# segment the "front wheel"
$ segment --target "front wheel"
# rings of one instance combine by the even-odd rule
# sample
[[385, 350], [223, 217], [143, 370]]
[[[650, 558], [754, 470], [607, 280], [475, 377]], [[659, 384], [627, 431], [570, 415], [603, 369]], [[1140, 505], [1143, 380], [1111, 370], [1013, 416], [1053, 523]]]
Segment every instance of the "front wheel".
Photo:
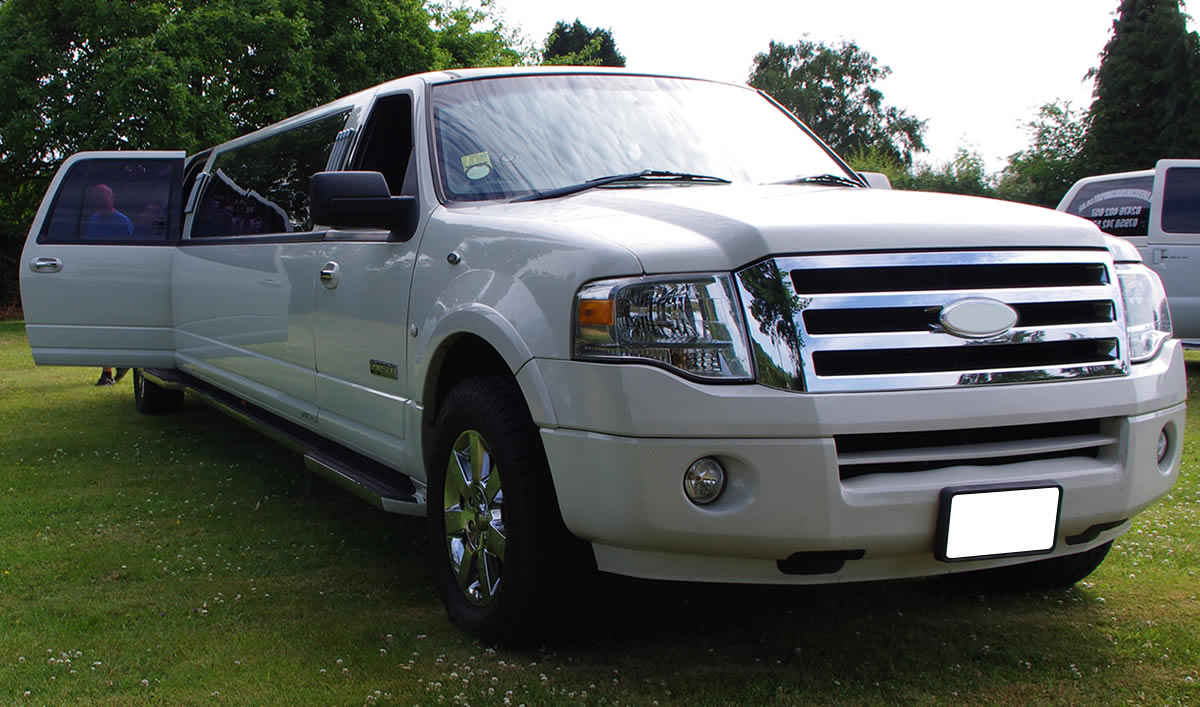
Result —
[[540, 436], [512, 379], [489, 377], [465, 380], [449, 393], [438, 417], [432, 466], [429, 473], [428, 528], [434, 578], [450, 619], [460, 627], [486, 641], [526, 646], [546, 638], [562, 627], [580, 584], [585, 584], [591, 549], [569, 534], [562, 521]]

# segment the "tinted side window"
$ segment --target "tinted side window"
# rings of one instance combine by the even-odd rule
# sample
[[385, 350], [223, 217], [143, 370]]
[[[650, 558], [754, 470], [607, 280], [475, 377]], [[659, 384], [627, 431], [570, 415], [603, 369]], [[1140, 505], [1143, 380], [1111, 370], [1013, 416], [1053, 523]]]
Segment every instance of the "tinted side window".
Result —
[[180, 160], [148, 159], [86, 159], [73, 165], [61, 184], [50, 212], [39, 235], [41, 240], [56, 242], [78, 241], [89, 242], [165, 241], [177, 231]]
[[1153, 175], [1095, 182], [1082, 187], [1068, 208], [1069, 213], [1091, 220], [1105, 232], [1118, 236], [1144, 236], [1148, 234], [1153, 182]]
[[212, 166], [210, 179], [194, 215], [192, 237], [270, 234], [312, 230], [308, 207], [311, 175], [325, 169], [336, 137], [345, 125], [349, 111], [345, 111], [218, 154]]
[[1162, 227], [1164, 232], [1173, 233], [1200, 233], [1200, 168], [1173, 167], [1166, 170], [1163, 198]]
[[351, 168], [366, 171], [377, 171], [383, 174], [393, 195], [416, 195], [415, 175], [408, 174], [413, 149], [411, 97], [406, 94], [382, 96], [373, 107], [361, 142]]

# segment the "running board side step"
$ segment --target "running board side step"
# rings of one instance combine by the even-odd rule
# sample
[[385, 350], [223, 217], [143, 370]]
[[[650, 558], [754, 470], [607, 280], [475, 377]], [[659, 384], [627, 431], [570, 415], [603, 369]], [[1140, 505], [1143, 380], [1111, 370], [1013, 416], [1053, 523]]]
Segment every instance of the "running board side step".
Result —
[[[303, 458], [307, 469], [322, 476], [382, 510], [407, 515], [422, 516], [426, 515], [425, 496], [424, 491], [413, 488], [412, 492], [404, 492], [387, 485], [386, 481], [355, 467], [350, 466], [337, 459], [318, 453], [306, 453]], [[393, 470], [388, 469], [392, 475], [400, 476], [408, 481], [415, 487], [416, 482]]]
[[320, 475], [384, 511], [407, 515], [422, 516], [426, 514], [426, 484], [387, 466], [322, 437], [300, 426], [180, 371], [161, 369], [143, 369], [142, 374], [147, 380], [166, 389], [191, 391], [218, 410], [293, 450], [303, 454], [306, 468]]

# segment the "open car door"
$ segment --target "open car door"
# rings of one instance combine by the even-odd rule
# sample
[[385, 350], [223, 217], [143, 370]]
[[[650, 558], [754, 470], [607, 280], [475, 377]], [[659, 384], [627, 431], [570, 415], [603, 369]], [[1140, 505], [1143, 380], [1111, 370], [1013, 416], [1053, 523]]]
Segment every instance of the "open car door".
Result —
[[1162, 159], [1157, 162], [1149, 228], [1149, 257], [1146, 261], [1161, 277], [1168, 296], [1175, 336], [1191, 347], [1200, 346], [1200, 160]]
[[66, 160], [52, 180], [31, 227], [21, 258], [20, 283], [27, 334], [36, 364], [137, 367], [174, 367], [170, 265], [181, 233], [182, 205], [181, 184], [185, 153], [181, 151], [79, 152]]

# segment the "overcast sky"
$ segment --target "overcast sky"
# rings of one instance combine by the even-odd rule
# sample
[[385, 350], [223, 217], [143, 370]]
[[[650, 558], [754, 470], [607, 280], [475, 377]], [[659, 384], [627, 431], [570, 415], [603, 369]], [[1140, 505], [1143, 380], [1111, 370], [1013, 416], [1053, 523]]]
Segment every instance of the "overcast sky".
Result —
[[992, 173], [1004, 166], [1006, 156], [1027, 146], [1029, 138], [1024, 126], [1042, 104], [1061, 97], [1084, 109], [1091, 103], [1092, 83], [1083, 79], [1107, 43], [1118, 0], [1006, 0], [1000, 3], [977, 0], [739, 0], [493, 0], [503, 20], [540, 46], [555, 22], [580, 20], [590, 28], [609, 28], [629, 68], [745, 83], [757, 53], [766, 51], [771, 40], [793, 43], [805, 35], [818, 42], [852, 41], [892, 69], [892, 75], [879, 85], [888, 103], [927, 121], [926, 142], [930, 151], [917, 159], [938, 164], [949, 160], [960, 145], [981, 153]]

